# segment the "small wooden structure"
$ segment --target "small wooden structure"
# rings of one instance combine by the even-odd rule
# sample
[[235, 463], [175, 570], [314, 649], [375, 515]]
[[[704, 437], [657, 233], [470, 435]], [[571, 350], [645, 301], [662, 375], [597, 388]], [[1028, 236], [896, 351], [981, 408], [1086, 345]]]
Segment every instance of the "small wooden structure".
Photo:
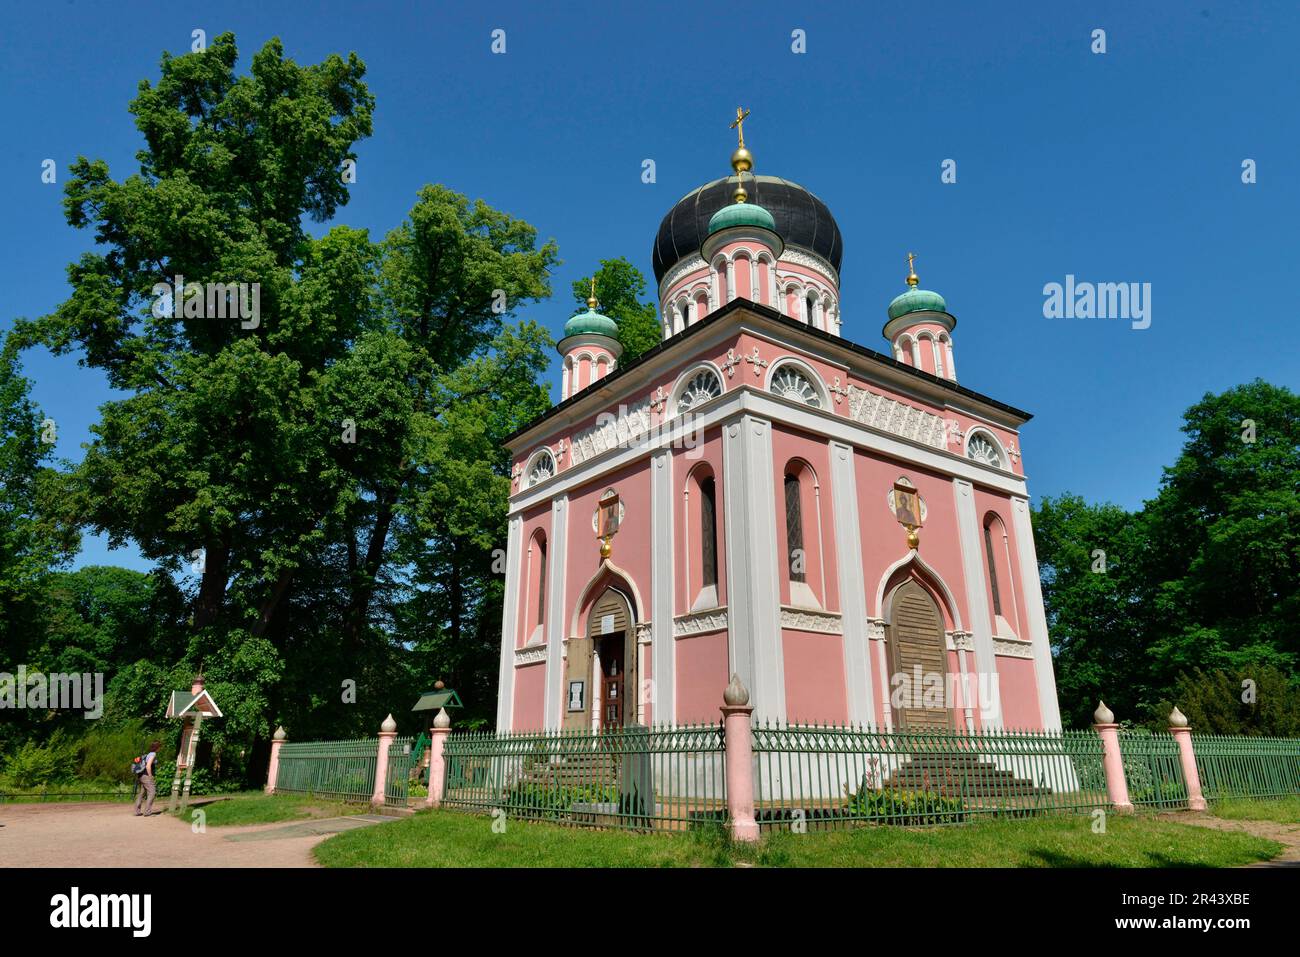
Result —
[[[196, 675], [189, 692], [173, 690], [165, 716], [169, 718], [180, 718], [184, 723], [176, 760], [176, 766], [169, 808], [175, 811], [178, 801], [182, 810], [188, 806], [193, 768], [203, 718], [224, 717], [215, 701], [205, 689], [203, 675]], [[184, 772], [183, 787], [181, 778], [182, 768]]]

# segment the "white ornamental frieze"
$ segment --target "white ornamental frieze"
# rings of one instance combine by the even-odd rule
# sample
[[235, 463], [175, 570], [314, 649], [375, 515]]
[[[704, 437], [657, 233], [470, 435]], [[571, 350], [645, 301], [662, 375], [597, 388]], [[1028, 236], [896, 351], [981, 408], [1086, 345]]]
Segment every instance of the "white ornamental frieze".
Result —
[[651, 402], [646, 400], [631, 408], [620, 406], [618, 415], [606, 414], [601, 416], [595, 425], [574, 435], [570, 454], [571, 464], [575, 466], [610, 449], [630, 447], [649, 432], [651, 425]]
[[922, 409], [900, 402], [878, 393], [850, 384], [848, 388], [849, 400], [849, 415], [853, 420], [877, 429], [935, 448], [946, 448], [944, 424], [941, 417]]

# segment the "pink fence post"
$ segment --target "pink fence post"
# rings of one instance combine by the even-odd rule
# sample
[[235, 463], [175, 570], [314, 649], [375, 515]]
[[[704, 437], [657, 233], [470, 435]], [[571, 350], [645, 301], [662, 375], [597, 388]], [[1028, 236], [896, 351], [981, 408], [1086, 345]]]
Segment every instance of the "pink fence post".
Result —
[[287, 738], [285, 730], [280, 725], [272, 737], [267, 783], [264, 791], [270, 795], [275, 792], [278, 772], [280, 751]]
[[725, 760], [728, 811], [732, 837], [737, 841], [754, 842], [759, 839], [759, 828], [755, 818], [752, 759], [751, 716], [753, 709], [749, 704], [749, 693], [737, 674], [733, 675], [724, 693], [724, 705], [720, 707], [724, 720]]
[[392, 742], [396, 736], [397, 726], [395, 721], [390, 713], [381, 725], [379, 736], [374, 789], [371, 800], [372, 806], [377, 808], [384, 806], [388, 763], [388, 755]]
[[444, 707], [438, 713], [434, 720], [431, 731], [428, 794], [426, 803], [428, 807], [435, 808], [440, 806], [444, 795], [445, 779], [445, 762], [444, 753], [447, 736], [450, 732], [450, 719]]
[[1118, 726], [1114, 720], [1114, 714], [1102, 701], [1094, 714], [1094, 728], [1101, 739], [1103, 750], [1103, 762], [1109, 799], [1119, 813], [1132, 813], [1134, 809], [1129, 797], [1118, 736]]
[[1190, 727], [1186, 716], [1175, 706], [1169, 716], [1170, 732], [1174, 737], [1179, 747], [1181, 764], [1188, 793], [1188, 808], [1193, 811], [1204, 811], [1207, 807], [1202, 791], [1194, 753]]

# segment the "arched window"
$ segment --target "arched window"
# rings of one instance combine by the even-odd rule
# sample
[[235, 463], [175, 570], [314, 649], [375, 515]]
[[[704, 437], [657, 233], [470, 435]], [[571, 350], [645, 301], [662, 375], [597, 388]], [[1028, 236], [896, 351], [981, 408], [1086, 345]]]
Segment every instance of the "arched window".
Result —
[[1016, 637], [1020, 628], [1018, 606], [1006, 528], [998, 514], [990, 510], [985, 516], [983, 524], [984, 542], [989, 583], [989, 596], [994, 635], [1004, 637]]
[[715, 372], [708, 368], [703, 368], [691, 374], [679, 391], [675, 407], [678, 413], [694, 410], [710, 400], [721, 395], [723, 390], [721, 380]]
[[967, 440], [967, 457], [974, 461], [1000, 469], [1005, 468], [1004, 461], [1001, 451], [996, 441], [991, 434], [983, 430], [972, 430]]
[[720, 535], [716, 480], [711, 467], [706, 463], [701, 463], [690, 471], [683, 489], [683, 522], [680, 540], [682, 573], [681, 577], [685, 590], [683, 598], [692, 611], [719, 606], [723, 600], [719, 571], [720, 559]]
[[528, 479], [527, 483], [529, 487], [552, 477], [555, 473], [555, 462], [549, 451], [545, 450], [536, 455], [528, 471]]
[[547, 541], [545, 532], [539, 528], [531, 536], [525, 558], [525, 573], [524, 587], [521, 598], [522, 640], [524, 644], [537, 644], [544, 641], [546, 615]]
[[701, 509], [701, 570], [703, 587], [716, 589], [718, 576], [717, 555], [716, 502], [715, 479], [710, 474], [699, 482]]
[[821, 325], [816, 312], [816, 299], [814, 293], [810, 292], [805, 296], [805, 310], [806, 322], [820, 329]]
[[778, 474], [783, 493], [780, 498], [784, 512], [783, 535], [778, 531], [778, 547], [785, 546], [781, 569], [782, 601], [798, 607], [813, 608], [829, 607], [835, 598], [829, 593], [824, 554], [826, 540], [817, 476], [806, 461], [797, 458], [789, 460]]
[[785, 514], [786, 520], [787, 558], [790, 582], [806, 583], [806, 556], [804, 549], [800, 482], [797, 475], [787, 472], [784, 479]]
[[536, 625], [540, 627], [545, 623], [547, 566], [547, 552], [545, 539], [541, 538], [538, 543], [539, 554], [538, 599]]
[[985, 518], [984, 529], [984, 539], [990, 587], [991, 591], [993, 613], [998, 616], [1002, 615], [1001, 595], [998, 580], [996, 554], [993, 542], [993, 528], [996, 521], [995, 517], [991, 515]]
[[807, 374], [794, 365], [786, 363], [779, 366], [772, 374], [769, 384], [769, 391], [783, 398], [818, 408], [825, 406], [820, 391]]

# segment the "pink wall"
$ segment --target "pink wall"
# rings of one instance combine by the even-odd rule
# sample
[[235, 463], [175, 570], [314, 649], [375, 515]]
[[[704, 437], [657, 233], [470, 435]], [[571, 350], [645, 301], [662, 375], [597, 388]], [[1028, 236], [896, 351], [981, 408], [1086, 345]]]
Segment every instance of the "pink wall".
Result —
[[1011, 728], [1038, 729], [1042, 728], [1033, 660], [999, 656], [996, 658], [1004, 725]]
[[676, 666], [676, 720], [680, 722], [716, 722], [719, 718], [719, 708], [722, 701], [722, 693], [729, 681], [728, 634], [724, 630], [675, 639]]
[[[564, 632], [567, 638], [572, 636], [572, 615], [582, 592], [601, 566], [600, 543], [592, 528], [592, 518], [601, 495], [611, 486], [617, 492], [624, 506], [624, 516], [619, 530], [612, 540], [611, 563], [626, 571], [639, 592], [642, 602], [648, 604], [651, 595], [650, 550], [646, 544], [653, 538], [650, 511], [650, 475], [651, 460], [647, 457], [573, 491], [569, 496], [568, 519], [567, 564], [565, 587]], [[649, 608], [634, 609], [639, 621], [649, 618]], [[588, 601], [598, 596], [588, 595]], [[584, 623], [579, 621], [579, 631]]]
[[843, 642], [841, 636], [782, 629], [787, 720], [799, 723], [846, 722], [848, 717], [847, 696], [845, 684]]
[[540, 662], [516, 668], [514, 676], [514, 697], [512, 730], [542, 730], [544, 722], [545, 662]]
[[[917, 488], [927, 507], [925, 523], [918, 533], [920, 540], [919, 554], [947, 585], [964, 624], [971, 621], [964, 597], [965, 591], [953, 487], [950, 479], [912, 464], [870, 456], [858, 449], [855, 460], [859, 500], [860, 535], [869, 615], [883, 618], [885, 610], [875, 606], [879, 582], [890, 565], [907, 555], [906, 531], [889, 510], [887, 496], [899, 476], [906, 476]], [[947, 619], [946, 628], [954, 628], [945, 603], [939, 604]]]

